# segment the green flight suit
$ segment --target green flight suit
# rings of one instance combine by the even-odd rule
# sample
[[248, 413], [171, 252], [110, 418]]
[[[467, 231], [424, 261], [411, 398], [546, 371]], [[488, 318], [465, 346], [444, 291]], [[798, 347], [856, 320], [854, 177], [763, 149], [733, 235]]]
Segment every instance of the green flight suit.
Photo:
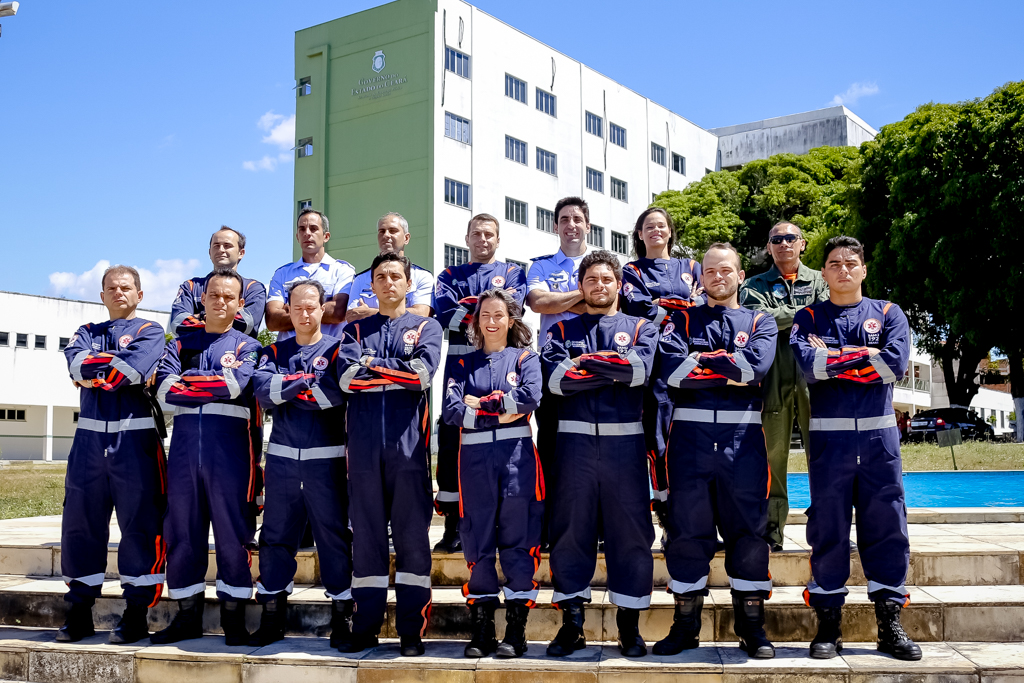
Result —
[[775, 320], [779, 331], [774, 362], [763, 383], [764, 403], [762, 421], [771, 473], [766, 540], [773, 546], [783, 544], [783, 533], [789, 510], [787, 483], [788, 465], [791, 436], [795, 416], [798, 421], [805, 447], [808, 442], [809, 414], [809, 395], [806, 382], [797, 366], [789, 341], [794, 316], [798, 310], [810, 304], [828, 299], [828, 288], [820, 272], [800, 264], [795, 281], [787, 281], [774, 265], [766, 272], [747, 279], [742, 285], [739, 298], [743, 306], [771, 314]]

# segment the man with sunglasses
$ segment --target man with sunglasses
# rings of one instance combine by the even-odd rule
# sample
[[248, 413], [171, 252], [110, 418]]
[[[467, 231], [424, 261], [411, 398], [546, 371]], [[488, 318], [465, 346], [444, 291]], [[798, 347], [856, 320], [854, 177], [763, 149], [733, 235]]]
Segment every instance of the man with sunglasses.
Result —
[[801, 263], [800, 256], [806, 245], [799, 226], [784, 220], [773, 226], [769, 233], [767, 249], [774, 263], [767, 272], [748, 278], [740, 290], [740, 301], [743, 306], [772, 315], [778, 327], [779, 335], [773, 364], [763, 383], [763, 404], [762, 424], [766, 440], [771, 474], [766, 540], [774, 553], [783, 550], [783, 533], [789, 511], [787, 477], [790, 442], [795, 416], [798, 421], [804, 446], [808, 443], [809, 397], [807, 385], [798, 367], [789, 343], [790, 331], [796, 311], [810, 304], [828, 300], [828, 288], [820, 272], [812, 270]]

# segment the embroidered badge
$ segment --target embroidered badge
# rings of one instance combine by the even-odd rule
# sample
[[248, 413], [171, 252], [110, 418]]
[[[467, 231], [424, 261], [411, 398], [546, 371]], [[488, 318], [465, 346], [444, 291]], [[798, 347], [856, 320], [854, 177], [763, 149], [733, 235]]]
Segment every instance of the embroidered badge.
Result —
[[506, 378], [509, 384], [514, 387], [518, 386], [519, 380], [519, 376], [514, 372], [509, 372]]
[[505, 284], [505, 277], [500, 276], [493, 277], [491, 282], [494, 287], [503, 287]]
[[318, 356], [313, 361], [312, 365], [315, 370], [322, 371], [326, 369], [328, 365], [328, 360], [322, 356]]
[[629, 335], [625, 332], [619, 332], [614, 335], [614, 343], [618, 346], [625, 346], [629, 344], [630, 339]]
[[863, 324], [863, 328], [867, 333], [872, 334], [876, 334], [880, 332], [881, 328], [881, 323], [878, 319], [870, 318], [865, 320]]
[[742, 348], [747, 345], [749, 339], [749, 335], [745, 332], [741, 331], [736, 334], [734, 341], [734, 346]]
[[118, 344], [122, 348], [126, 348], [133, 340], [133, 336], [126, 334], [119, 338]]

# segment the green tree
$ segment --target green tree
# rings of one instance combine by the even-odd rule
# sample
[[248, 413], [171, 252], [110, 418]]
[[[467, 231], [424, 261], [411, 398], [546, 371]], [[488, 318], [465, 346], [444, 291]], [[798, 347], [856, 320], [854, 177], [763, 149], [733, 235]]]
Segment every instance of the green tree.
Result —
[[749, 192], [739, 182], [735, 173], [727, 171], [709, 173], [680, 191], [669, 190], [658, 195], [652, 205], [664, 208], [672, 217], [677, 229], [677, 246], [683, 255], [693, 258], [701, 258], [706, 247], [715, 242], [732, 242], [745, 227], [738, 213]]
[[268, 346], [276, 342], [278, 334], [265, 328], [258, 331], [257, 340], [264, 347]]

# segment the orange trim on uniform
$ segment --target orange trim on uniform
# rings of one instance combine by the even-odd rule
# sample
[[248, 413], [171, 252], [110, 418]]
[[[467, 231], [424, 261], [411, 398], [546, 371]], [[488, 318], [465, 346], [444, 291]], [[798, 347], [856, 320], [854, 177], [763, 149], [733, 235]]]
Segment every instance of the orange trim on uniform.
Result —
[[760, 312], [756, 314], [752, 324], [751, 334], [752, 334], [756, 331], [756, 327], [758, 320], [765, 314]]
[[638, 338], [640, 329], [641, 329], [642, 325], [646, 323], [646, 319], [640, 318], [637, 323], [633, 339], [633, 344], [635, 344]]
[[136, 331], [136, 335], [147, 327], [152, 325], [154, 323], [150, 322], [148, 322], [143, 325]]
[[423, 638], [429, 622], [432, 609], [432, 601], [428, 601], [421, 612], [421, 614], [423, 617], [423, 625], [420, 631], [420, 637]]
[[558, 326], [562, 334], [562, 338], [564, 342], [564, 338], [565, 340], [564, 326], [562, 321], [557, 321], [556, 323]]
[[[546, 494], [546, 486], [542, 466], [536, 446], [534, 444], [533, 448], [535, 457], [536, 474], [535, 481], [535, 493], [537, 502], [545, 500]], [[461, 494], [460, 496], [460, 506], [461, 504]]]
[[680, 312], [684, 315], [685, 319], [685, 329], [687, 337], [689, 337], [689, 313], [684, 310]]
[[[893, 304], [891, 302], [887, 302], [883, 309], [883, 316], [887, 314], [888, 310], [892, 307]], [[909, 603], [909, 597], [908, 599], [908, 605]]]
[[356, 338], [357, 342], [361, 341], [361, 336], [359, 323], [355, 323], [354, 325], [356, 334]]

